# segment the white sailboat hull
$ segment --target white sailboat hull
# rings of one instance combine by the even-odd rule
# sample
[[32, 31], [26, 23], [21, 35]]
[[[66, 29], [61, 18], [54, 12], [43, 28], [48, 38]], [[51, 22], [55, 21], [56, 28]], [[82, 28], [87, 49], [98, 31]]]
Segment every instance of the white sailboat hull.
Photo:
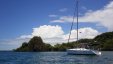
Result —
[[101, 52], [92, 50], [90, 49], [80, 48], [76, 48], [74, 49], [67, 49], [67, 53], [73, 55], [101, 55]]

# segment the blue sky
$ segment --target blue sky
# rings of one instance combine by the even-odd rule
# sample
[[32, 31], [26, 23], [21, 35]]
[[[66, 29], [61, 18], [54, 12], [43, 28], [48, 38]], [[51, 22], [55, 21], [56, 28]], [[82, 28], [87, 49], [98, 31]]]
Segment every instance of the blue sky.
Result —
[[[72, 18], [74, 11], [75, 4], [75, 0], [0, 0], [0, 45], [0, 50], [6, 50], [15, 48], [21, 45], [21, 42], [26, 41], [25, 38], [29, 38], [36, 35], [37, 36], [42, 36], [42, 38], [45, 38], [46, 42], [48, 38], [50, 39], [49, 42], [51, 41], [51, 38], [53, 38], [52, 40], [59, 37], [55, 37], [59, 35], [60, 35], [67, 37], [69, 32], [71, 22], [72, 21], [67, 19]], [[79, 14], [80, 20], [79, 25], [79, 29], [84, 29], [84, 31], [87, 27], [87, 30], [90, 30], [90, 27], [93, 32], [93, 29], [95, 34], [96, 32], [96, 35], [103, 32], [112, 31], [111, 24], [111, 22], [109, 26], [106, 25], [106, 22], [112, 21], [110, 20], [105, 21], [105, 20], [110, 18], [113, 16], [110, 16], [104, 20], [102, 19], [94, 18], [94, 20], [93, 22], [90, 18], [89, 20], [89, 17], [93, 18], [89, 15], [94, 15], [94, 17], [97, 15], [98, 15], [98, 11], [100, 11], [104, 12], [99, 15], [104, 14], [105, 11], [109, 10], [107, 6], [111, 6], [112, 7], [112, 0], [79, 0]], [[38, 32], [43, 31], [43, 28], [47, 28], [46, 30], [50, 28], [52, 30], [54, 27], [55, 30], [56, 28], [56, 34], [54, 34], [50, 37], [47, 37], [41, 34], [45, 34], [45, 31], [44, 33], [40, 33]], [[76, 31], [76, 20], [74, 26], [74, 27]], [[24, 38], [20, 41], [21, 37]], [[101, 18], [102, 16], [96, 16]], [[85, 20], [85, 22], [83, 21], [81, 20]], [[34, 29], [32, 28], [36, 28], [36, 30]], [[45, 26], [45, 27], [42, 26], [46, 25]], [[39, 33], [37, 35], [36, 33]], [[10, 40], [11, 44], [9, 42]], [[19, 44], [16, 43], [18, 43], [19, 41]], [[111, 8], [110, 10], [112, 10]], [[76, 17], [74, 18], [76, 19]], [[37, 29], [41, 29], [39, 30]], [[60, 37], [59, 39], [61, 39]], [[13, 44], [12, 42], [13, 40]], [[111, 5], [110, 4], [111, 2]], [[54, 30], [53, 31], [54, 33]]]

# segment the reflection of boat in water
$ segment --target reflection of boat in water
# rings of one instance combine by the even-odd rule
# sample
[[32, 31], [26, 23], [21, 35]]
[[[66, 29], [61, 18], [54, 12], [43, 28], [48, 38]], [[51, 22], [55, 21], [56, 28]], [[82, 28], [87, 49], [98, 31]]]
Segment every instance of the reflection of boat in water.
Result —
[[[67, 53], [73, 55], [101, 55], [101, 52], [96, 50], [88, 49], [85, 47], [77, 47], [79, 48], [67, 49]], [[76, 5], [77, 13], [76, 11], [77, 17], [77, 44], [78, 42], [78, 0], [76, 0]], [[69, 37], [68, 42], [69, 43], [71, 32], [73, 26], [74, 20], [75, 13], [73, 17], [73, 22], [72, 23]]]

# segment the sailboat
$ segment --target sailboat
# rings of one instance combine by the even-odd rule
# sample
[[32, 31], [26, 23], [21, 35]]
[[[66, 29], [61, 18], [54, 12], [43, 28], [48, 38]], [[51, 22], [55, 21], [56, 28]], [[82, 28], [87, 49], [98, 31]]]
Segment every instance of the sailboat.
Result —
[[[101, 52], [96, 50], [90, 49], [88, 49], [84, 47], [76, 47], [78, 48], [68, 49], [67, 48], [67, 53], [73, 55], [101, 55]], [[77, 44], [78, 42], [78, 0], [76, 0], [76, 8], [77, 12], [76, 10], [77, 18]], [[73, 22], [72, 23], [69, 37], [68, 42], [69, 44], [69, 41], [71, 33], [72, 28], [74, 21], [75, 13], [73, 17]]]
[[90, 49], [82, 48], [75, 48], [71, 49], [67, 49], [67, 53], [71, 55], [101, 55], [101, 52]]

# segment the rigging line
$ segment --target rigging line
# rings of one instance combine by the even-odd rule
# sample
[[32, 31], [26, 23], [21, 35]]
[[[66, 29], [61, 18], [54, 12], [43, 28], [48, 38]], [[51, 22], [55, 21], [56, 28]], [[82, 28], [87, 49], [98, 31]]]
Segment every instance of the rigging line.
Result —
[[[74, 11], [73, 20], [71, 26], [69, 35], [68, 42], [69, 43], [71, 35], [71, 31], [72, 31], [75, 18], [75, 15], [77, 15], [77, 42], [78, 40], [78, 0], [76, 0], [76, 6]], [[77, 9], [77, 13], [76, 11]]]

